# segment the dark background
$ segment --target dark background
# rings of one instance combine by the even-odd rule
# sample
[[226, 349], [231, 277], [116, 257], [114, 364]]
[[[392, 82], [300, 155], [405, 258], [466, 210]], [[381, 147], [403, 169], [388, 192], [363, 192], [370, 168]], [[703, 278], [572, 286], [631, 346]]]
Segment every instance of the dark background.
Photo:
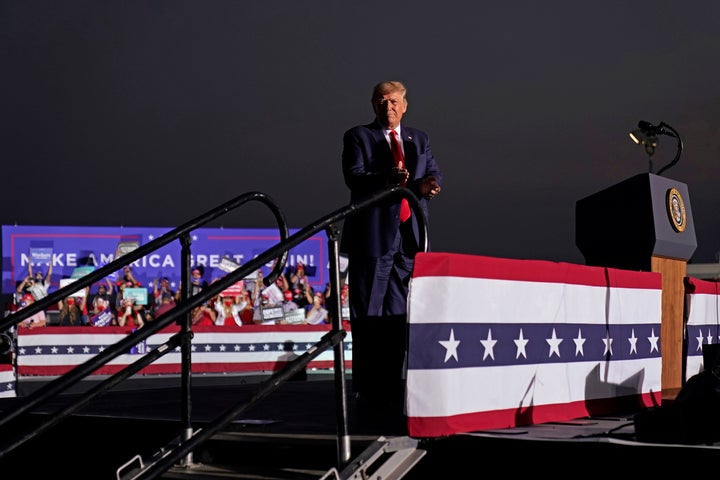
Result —
[[[351, 126], [372, 121], [371, 88], [377, 81], [395, 79], [407, 84], [409, 105], [403, 124], [427, 130], [445, 178], [442, 193], [431, 203], [431, 233], [433, 251], [585, 263], [575, 244], [575, 202], [649, 169], [647, 153], [627, 137], [640, 120], [672, 125], [685, 141], [681, 161], [662, 175], [688, 185], [698, 243], [693, 263], [717, 262], [720, 249], [720, 218], [718, 208], [720, 117], [720, 2], [635, 1], [395, 2], [188, 0], [156, 1], [0, 1], [0, 148], [4, 180], [0, 189], [0, 223], [27, 225], [112, 225], [174, 227], [247, 191], [261, 191], [273, 197], [284, 211], [291, 227], [299, 228], [347, 204], [349, 196], [340, 174], [341, 134]], [[262, 228], [276, 225], [267, 207], [248, 203], [221, 223], [229, 227]], [[675, 158], [676, 140], [662, 135], [653, 159], [655, 172]]]

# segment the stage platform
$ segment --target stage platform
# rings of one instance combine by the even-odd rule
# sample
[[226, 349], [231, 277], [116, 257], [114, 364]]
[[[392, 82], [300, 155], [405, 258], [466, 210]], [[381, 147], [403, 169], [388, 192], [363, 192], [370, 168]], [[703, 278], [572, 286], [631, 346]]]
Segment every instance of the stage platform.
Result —
[[[405, 434], [403, 421], [364, 410], [350, 397], [348, 403], [348, 432], [351, 438], [351, 458], [359, 456], [379, 440], [403, 442], [406, 438], [420, 453], [403, 477], [407, 479], [449, 478], [472, 478], [491, 472], [524, 476], [543, 472], [556, 478], [576, 478], [585, 476], [667, 473], [669, 468], [704, 469], [720, 457], [720, 443], [696, 445], [638, 442], [633, 419], [636, 412], [511, 428], [458, 434], [433, 439], [411, 439]], [[285, 383], [261, 402], [245, 411], [230, 425], [214, 436], [210, 444], [193, 452], [193, 464], [175, 467], [161, 478], [290, 478], [294, 479], [337, 478], [337, 423], [334, 382], [332, 374], [308, 372], [307, 378]], [[180, 377], [163, 375], [135, 378], [98, 398], [71, 419], [31, 442], [37, 442], [44, 462], [28, 462], [27, 452], [0, 463], [29, 475], [42, 473], [69, 474], [76, 478], [117, 478], [116, 470], [135, 454], [148, 457], [180, 433]], [[267, 375], [194, 375], [192, 385], [192, 417], [195, 428], [199, 428], [235, 404], [250, 399]], [[72, 392], [34, 410], [34, 416], [50, 415], [98, 380], [85, 380]], [[1, 399], [0, 409], [6, 409], [49, 379], [36, 378], [19, 380], [18, 399]], [[83, 457], [82, 468], [72, 460]], [[348, 375], [347, 385], [350, 392], [353, 379]]]

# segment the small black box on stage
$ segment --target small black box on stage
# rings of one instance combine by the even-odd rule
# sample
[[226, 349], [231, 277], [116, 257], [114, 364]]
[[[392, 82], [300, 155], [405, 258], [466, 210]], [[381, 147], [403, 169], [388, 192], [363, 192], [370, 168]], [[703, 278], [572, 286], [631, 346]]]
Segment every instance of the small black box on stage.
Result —
[[697, 444], [712, 444], [720, 441], [720, 344], [705, 344], [703, 348], [703, 371], [688, 379], [673, 403], [646, 410], [635, 415], [633, 419], [637, 440], [641, 442], [654, 443]]

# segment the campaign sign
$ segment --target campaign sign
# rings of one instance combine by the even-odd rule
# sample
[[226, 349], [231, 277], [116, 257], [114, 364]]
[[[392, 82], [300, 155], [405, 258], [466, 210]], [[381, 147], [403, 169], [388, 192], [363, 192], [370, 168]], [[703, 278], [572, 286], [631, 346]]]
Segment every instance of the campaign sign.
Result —
[[245, 290], [245, 284], [242, 279], [231, 286], [221, 292], [220, 296], [231, 297], [237, 296], [242, 294]]
[[218, 265], [218, 268], [223, 271], [229, 273], [237, 269], [240, 265], [239, 265], [230, 258], [228, 257], [223, 257]]
[[[147, 351], [147, 339], [144, 339], [137, 344], [132, 347], [131, 348], [129, 353], [131, 354], [144, 355]], [[133, 329], [132, 332], [134, 332], [138, 329]]]
[[246, 281], [255, 283], [254, 282], [257, 280], [257, 271], [253, 271], [243, 278], [246, 280]]
[[264, 322], [278, 321], [284, 318], [284, 313], [282, 307], [261, 307], [261, 313], [263, 321]]
[[37, 266], [48, 266], [52, 259], [52, 248], [30, 248], [30, 253], [32, 265]]
[[94, 271], [96, 267], [92, 266], [81, 266], [75, 268], [72, 273], [71, 276], [72, 279], [77, 279], [82, 277]]
[[122, 294], [124, 298], [129, 298], [133, 299], [136, 305], [148, 305], [148, 289], [140, 287], [137, 288], [125, 287]]
[[105, 310], [95, 315], [90, 317], [89, 321], [92, 326], [101, 327], [107, 326], [111, 325], [113, 317], [111, 310]]
[[[76, 281], [76, 279], [74, 278], [62, 278], [59, 282], [59, 287], [62, 288]], [[85, 297], [85, 293], [86, 293], [85, 289], [81, 289], [68, 296], [75, 297]]]
[[[47, 255], [51, 256], [53, 271], [49, 293], [59, 288], [59, 279], [70, 277], [76, 267], [91, 265], [101, 268], [117, 258], [169, 232], [171, 228], [144, 227], [30, 226], [2, 225], [2, 295], [13, 295], [18, 284], [27, 276], [29, 262], [48, 264]], [[225, 269], [229, 266], [228, 259], [238, 265], [243, 265], [260, 254], [277, 245], [281, 239], [278, 229], [254, 229], [200, 228], [192, 231], [191, 264], [205, 266], [203, 279], [209, 283], [226, 275]], [[181, 244], [179, 240], [170, 243], [131, 263], [134, 277], [144, 286], [150, 285], [155, 278], [167, 277], [172, 285], [179, 285], [181, 280]], [[300, 263], [306, 266], [306, 275], [314, 288], [322, 290], [329, 277], [326, 233], [322, 231], [289, 250], [287, 265], [291, 267]], [[260, 268], [267, 276], [273, 267], [274, 258]], [[255, 272], [245, 277], [249, 282], [254, 278]], [[290, 229], [290, 234], [296, 233], [299, 229]], [[97, 283], [90, 290], [94, 294]]]
[[115, 254], [115, 258], [118, 258], [137, 249], [140, 245], [138, 241], [122, 241], [118, 243]]
[[286, 324], [300, 324], [304, 323], [305, 319], [305, 312], [306, 312], [304, 308], [299, 308], [285, 312], [284, 317]]

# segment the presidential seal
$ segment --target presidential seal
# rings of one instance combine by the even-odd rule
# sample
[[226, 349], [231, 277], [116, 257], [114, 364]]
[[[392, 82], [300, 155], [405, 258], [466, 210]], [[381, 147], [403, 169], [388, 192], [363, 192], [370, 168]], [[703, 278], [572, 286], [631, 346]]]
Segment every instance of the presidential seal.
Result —
[[683, 232], [685, 229], [687, 220], [685, 207], [683, 199], [679, 191], [675, 188], [670, 188], [667, 193], [667, 210], [671, 224], [676, 232]]

